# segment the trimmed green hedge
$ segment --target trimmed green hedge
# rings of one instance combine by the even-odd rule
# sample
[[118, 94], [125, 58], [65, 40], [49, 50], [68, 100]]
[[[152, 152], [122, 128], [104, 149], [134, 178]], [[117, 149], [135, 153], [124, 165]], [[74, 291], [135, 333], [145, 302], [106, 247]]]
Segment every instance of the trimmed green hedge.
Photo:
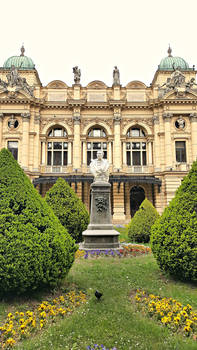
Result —
[[159, 215], [157, 211], [148, 199], [144, 199], [139, 208], [132, 219], [131, 220], [128, 226], [128, 233], [129, 241], [141, 243], [142, 242], [146, 243], [149, 242], [150, 238], [150, 233], [151, 227], [154, 223], [159, 217]]
[[192, 168], [187, 176], [183, 180], [181, 185], [178, 189], [175, 196], [163, 213], [161, 217], [160, 221], [156, 222], [152, 229], [151, 244], [153, 253], [159, 265], [162, 269], [179, 278], [188, 280], [197, 281], [197, 162], [194, 162]]
[[46, 286], [55, 286], [65, 277], [73, 263], [76, 247], [74, 242], [66, 230], [55, 216], [51, 209], [45, 201], [34, 188], [30, 181], [11, 154], [6, 148], [0, 151], [0, 295], [4, 295], [7, 293], [21, 293]]
[[60, 177], [53, 186], [46, 194], [45, 198], [47, 202], [51, 207], [56, 215], [59, 219], [62, 224], [68, 231], [71, 236], [78, 242], [82, 241], [82, 232], [85, 231], [89, 223], [89, 215], [85, 206], [65, 180]]

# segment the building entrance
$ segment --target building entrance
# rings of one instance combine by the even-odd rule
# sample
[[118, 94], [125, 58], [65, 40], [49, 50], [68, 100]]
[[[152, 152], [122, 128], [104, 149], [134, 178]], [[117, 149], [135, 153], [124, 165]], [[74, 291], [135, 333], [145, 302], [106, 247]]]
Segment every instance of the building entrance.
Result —
[[145, 193], [143, 188], [139, 186], [134, 186], [130, 191], [130, 211], [131, 217], [133, 217], [135, 213], [139, 208], [139, 207], [144, 199], [145, 199]]

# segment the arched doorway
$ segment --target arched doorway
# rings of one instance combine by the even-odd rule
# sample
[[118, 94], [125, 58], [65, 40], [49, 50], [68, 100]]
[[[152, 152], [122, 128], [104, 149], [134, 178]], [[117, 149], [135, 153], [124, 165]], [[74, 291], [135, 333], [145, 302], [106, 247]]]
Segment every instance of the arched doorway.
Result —
[[133, 217], [135, 213], [139, 208], [139, 207], [144, 199], [145, 199], [145, 193], [143, 188], [139, 186], [134, 186], [130, 191], [130, 211], [131, 217]]

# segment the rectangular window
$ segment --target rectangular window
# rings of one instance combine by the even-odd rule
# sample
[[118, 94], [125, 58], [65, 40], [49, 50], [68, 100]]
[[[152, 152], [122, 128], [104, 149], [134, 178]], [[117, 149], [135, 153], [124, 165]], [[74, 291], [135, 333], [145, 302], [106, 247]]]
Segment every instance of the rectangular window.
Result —
[[18, 141], [8, 141], [8, 149], [12, 154], [16, 161], [17, 159], [18, 161]]
[[175, 141], [176, 158], [176, 161], [181, 163], [185, 163], [186, 161], [186, 142], [184, 141]]
[[140, 156], [140, 152], [138, 151], [133, 151], [132, 153], [133, 163], [134, 167], [136, 165], [141, 165]]

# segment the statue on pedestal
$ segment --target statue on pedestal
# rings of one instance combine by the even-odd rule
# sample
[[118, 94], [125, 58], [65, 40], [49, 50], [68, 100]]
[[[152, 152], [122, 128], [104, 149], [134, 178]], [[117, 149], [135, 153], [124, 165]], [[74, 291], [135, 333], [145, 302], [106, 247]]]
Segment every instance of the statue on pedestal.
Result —
[[91, 172], [94, 176], [94, 182], [109, 182], [109, 164], [108, 160], [103, 158], [104, 154], [103, 151], [98, 151], [97, 154], [97, 159], [92, 160], [90, 164], [90, 170]]
[[77, 67], [79, 66], [75, 66], [74, 68], [73, 66], [74, 80], [75, 84], [80, 84], [81, 70]]
[[118, 70], [117, 66], [115, 66], [113, 72], [113, 85], [120, 85], [120, 77], [119, 68]]

